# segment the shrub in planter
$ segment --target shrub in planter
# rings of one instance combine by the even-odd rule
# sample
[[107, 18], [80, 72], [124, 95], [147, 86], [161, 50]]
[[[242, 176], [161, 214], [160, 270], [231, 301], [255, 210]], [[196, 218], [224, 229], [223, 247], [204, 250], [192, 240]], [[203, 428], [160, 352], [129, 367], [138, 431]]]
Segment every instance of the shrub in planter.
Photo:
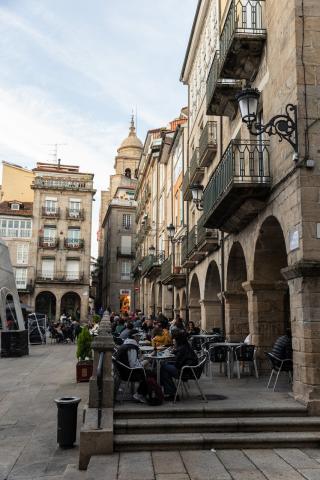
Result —
[[89, 332], [87, 327], [83, 327], [78, 337], [77, 342], [77, 355], [78, 361], [76, 367], [76, 374], [77, 382], [88, 382], [92, 374], [93, 367], [92, 352], [91, 346], [92, 338]]
[[92, 318], [94, 324], [95, 323], [99, 323], [101, 320], [101, 319], [100, 315], [96, 314], [94, 314]]

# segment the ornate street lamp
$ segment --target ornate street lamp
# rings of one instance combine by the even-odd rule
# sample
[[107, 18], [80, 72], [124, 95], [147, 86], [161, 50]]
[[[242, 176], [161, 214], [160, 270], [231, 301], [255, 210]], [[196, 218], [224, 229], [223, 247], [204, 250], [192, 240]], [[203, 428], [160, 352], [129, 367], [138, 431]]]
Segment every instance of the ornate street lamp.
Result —
[[258, 136], [265, 132], [268, 136], [278, 135], [280, 143], [284, 139], [290, 143], [297, 155], [298, 153], [298, 142], [297, 119], [297, 106], [290, 104], [286, 104], [286, 114], [275, 115], [269, 122], [263, 125], [257, 121], [257, 114], [260, 95], [260, 90], [253, 88], [246, 88], [236, 96], [238, 102], [242, 120], [247, 126], [252, 135]]
[[175, 233], [175, 227], [172, 223], [167, 226], [167, 228], [168, 238], [172, 241], [174, 237]]
[[193, 203], [195, 203], [196, 207], [199, 211], [202, 211], [203, 209], [203, 189], [204, 189], [203, 185], [199, 184], [194, 184], [190, 185], [190, 191], [191, 189]]
[[151, 245], [148, 250], [149, 251], [149, 255], [152, 256], [156, 255], [155, 254], [156, 249], [155, 248], [153, 245]]

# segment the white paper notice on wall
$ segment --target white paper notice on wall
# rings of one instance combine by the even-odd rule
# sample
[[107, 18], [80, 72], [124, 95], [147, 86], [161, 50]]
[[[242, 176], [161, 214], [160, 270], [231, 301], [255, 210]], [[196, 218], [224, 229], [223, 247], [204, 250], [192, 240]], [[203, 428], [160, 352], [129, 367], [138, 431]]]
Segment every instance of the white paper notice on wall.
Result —
[[317, 239], [320, 239], [320, 223], [317, 223], [316, 226], [316, 233]]
[[296, 229], [289, 232], [289, 247], [290, 251], [292, 251], [299, 248], [299, 233], [298, 229]]

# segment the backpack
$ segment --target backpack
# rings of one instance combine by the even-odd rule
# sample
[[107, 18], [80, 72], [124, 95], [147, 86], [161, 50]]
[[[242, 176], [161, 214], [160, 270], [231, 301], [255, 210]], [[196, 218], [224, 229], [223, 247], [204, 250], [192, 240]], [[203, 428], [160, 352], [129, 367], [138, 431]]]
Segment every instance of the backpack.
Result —
[[146, 381], [147, 385], [147, 392], [146, 399], [149, 405], [156, 406], [160, 405], [164, 402], [164, 397], [163, 392], [161, 386], [157, 383], [155, 378], [151, 376], [147, 377]]

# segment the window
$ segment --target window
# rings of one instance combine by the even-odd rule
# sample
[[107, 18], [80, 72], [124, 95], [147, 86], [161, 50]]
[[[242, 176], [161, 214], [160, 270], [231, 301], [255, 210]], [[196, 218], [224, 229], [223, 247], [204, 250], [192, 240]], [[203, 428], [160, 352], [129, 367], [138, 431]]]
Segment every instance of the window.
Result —
[[20, 204], [16, 203], [12, 203], [11, 206], [11, 210], [19, 210], [20, 208]]
[[131, 254], [131, 236], [121, 236], [121, 254]]
[[80, 242], [80, 228], [70, 227], [72, 228], [68, 228], [68, 235], [67, 240], [68, 244], [78, 245]]
[[58, 211], [58, 203], [56, 198], [46, 198], [45, 203], [45, 210], [46, 214], [56, 214]]
[[79, 280], [80, 276], [79, 274], [80, 272], [80, 261], [78, 260], [72, 259], [74, 260], [67, 260], [66, 265], [67, 263], [67, 267], [66, 276], [67, 280]]
[[29, 245], [27, 244], [18, 244], [17, 247], [17, 264], [27, 264], [28, 262], [28, 257]]
[[49, 279], [54, 279], [54, 272], [55, 260], [50, 258], [47, 259], [42, 259], [42, 263], [41, 274], [42, 278]]
[[16, 286], [18, 290], [21, 289], [26, 289], [27, 285], [27, 268], [16, 268], [15, 270], [15, 274]]
[[127, 214], [123, 214], [122, 222], [122, 226], [126, 229], [130, 229], [132, 224], [132, 219], [131, 215]]
[[48, 226], [44, 226], [44, 241], [55, 241], [57, 236], [56, 227], [54, 226], [50, 226], [46, 225]]
[[69, 200], [69, 215], [76, 218], [79, 217], [81, 208], [81, 199], [71, 198]]
[[0, 218], [0, 237], [23, 238], [30, 238], [32, 233], [32, 221], [28, 220], [4, 218]]
[[121, 264], [121, 280], [130, 280], [131, 278], [131, 262], [129, 261], [122, 261]]

